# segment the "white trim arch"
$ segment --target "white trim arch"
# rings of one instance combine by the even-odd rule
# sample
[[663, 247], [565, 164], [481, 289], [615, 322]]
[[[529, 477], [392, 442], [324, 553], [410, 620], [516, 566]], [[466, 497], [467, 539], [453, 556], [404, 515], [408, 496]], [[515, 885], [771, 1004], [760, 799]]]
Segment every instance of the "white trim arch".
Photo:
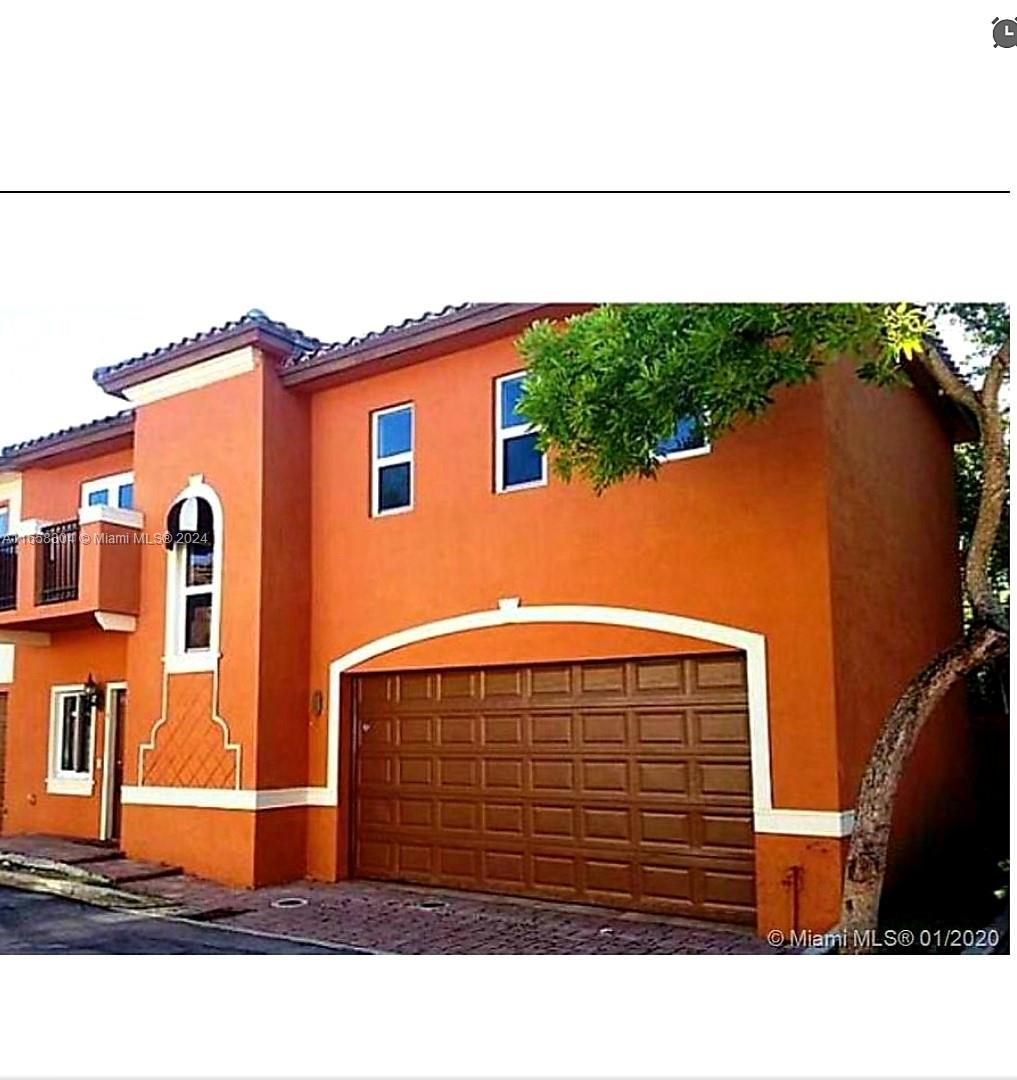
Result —
[[[254, 810], [306, 805], [338, 807], [341, 717], [340, 685], [343, 674], [376, 657], [426, 640], [482, 629], [523, 624], [590, 624], [615, 626], [696, 638], [740, 649], [746, 655], [753, 792], [754, 825], [757, 832], [832, 837], [848, 836], [854, 823], [852, 811], [773, 808], [770, 754], [766, 649], [764, 634], [670, 613], [621, 607], [567, 604], [524, 606], [515, 598], [506, 598], [493, 609], [475, 611], [409, 627], [367, 642], [332, 661], [329, 666], [329, 697], [326, 786], [237, 792], [243, 801], [223, 800], [223, 808]], [[188, 806], [186, 789], [157, 789], [166, 796], [167, 804]], [[138, 801], [130, 790], [124, 789], [124, 801]], [[152, 802], [153, 790], [144, 801]]]

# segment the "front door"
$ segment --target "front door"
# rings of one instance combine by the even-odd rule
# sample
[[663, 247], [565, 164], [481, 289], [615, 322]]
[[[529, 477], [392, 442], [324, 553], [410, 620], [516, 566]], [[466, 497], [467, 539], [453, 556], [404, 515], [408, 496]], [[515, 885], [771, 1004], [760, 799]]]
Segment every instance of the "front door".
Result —
[[123, 752], [127, 702], [127, 692], [125, 687], [111, 688], [106, 721], [108, 726], [106, 742], [104, 768], [104, 780], [106, 784], [103, 838], [109, 840], [119, 840], [121, 833], [121, 789], [123, 781]]
[[5, 769], [7, 714], [7, 692], [0, 692], [0, 834], [4, 832], [5, 796]]

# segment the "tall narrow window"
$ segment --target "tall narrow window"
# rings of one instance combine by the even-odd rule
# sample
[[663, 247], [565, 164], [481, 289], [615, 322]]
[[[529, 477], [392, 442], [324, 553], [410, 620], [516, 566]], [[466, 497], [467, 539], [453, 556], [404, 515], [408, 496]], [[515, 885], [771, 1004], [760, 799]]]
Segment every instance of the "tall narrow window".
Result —
[[169, 550], [167, 588], [166, 653], [167, 670], [176, 671], [212, 670], [219, 656], [219, 634], [222, 564], [222, 511], [218, 498], [210, 487], [193, 477], [192, 483], [169, 509], [166, 527], [166, 545]]
[[520, 372], [501, 377], [495, 381], [495, 490], [499, 493], [547, 484], [547, 457], [537, 447], [537, 433], [517, 408], [524, 392], [525, 373]]
[[406, 404], [372, 413], [371, 513], [374, 517], [410, 510], [413, 505], [414, 410], [412, 404]]
[[182, 591], [184, 599], [183, 650], [187, 652], [206, 650], [210, 648], [214, 574], [213, 559], [213, 545], [208, 543], [195, 542], [184, 545], [181, 559], [185, 579]]
[[88, 706], [84, 694], [76, 690], [56, 692], [54, 703], [54, 777], [71, 779], [88, 778], [91, 774], [92, 712]]

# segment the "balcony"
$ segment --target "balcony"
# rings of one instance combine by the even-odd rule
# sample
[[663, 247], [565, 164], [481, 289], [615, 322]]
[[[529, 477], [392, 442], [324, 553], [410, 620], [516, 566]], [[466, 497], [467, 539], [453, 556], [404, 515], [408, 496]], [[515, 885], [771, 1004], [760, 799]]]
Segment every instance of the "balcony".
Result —
[[128, 631], [134, 629], [139, 601], [142, 516], [138, 513], [101, 506], [82, 508], [77, 519], [53, 523], [23, 521], [17, 536], [0, 538], [0, 641], [30, 640], [26, 635], [44, 635], [58, 630], [100, 625], [105, 629]]

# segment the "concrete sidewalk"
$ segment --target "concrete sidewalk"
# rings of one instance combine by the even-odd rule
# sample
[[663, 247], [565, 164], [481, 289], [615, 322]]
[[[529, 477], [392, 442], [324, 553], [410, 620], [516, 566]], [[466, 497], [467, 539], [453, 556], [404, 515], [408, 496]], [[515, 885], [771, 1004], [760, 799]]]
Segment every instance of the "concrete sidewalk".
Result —
[[0, 837], [0, 884], [34, 888], [118, 909], [143, 908], [204, 922], [376, 952], [416, 954], [770, 954], [780, 952], [752, 935], [751, 930], [606, 909], [364, 881], [329, 884], [304, 881], [253, 890], [235, 889], [181, 873], [179, 869], [125, 859], [119, 852], [101, 845], [46, 837]]

